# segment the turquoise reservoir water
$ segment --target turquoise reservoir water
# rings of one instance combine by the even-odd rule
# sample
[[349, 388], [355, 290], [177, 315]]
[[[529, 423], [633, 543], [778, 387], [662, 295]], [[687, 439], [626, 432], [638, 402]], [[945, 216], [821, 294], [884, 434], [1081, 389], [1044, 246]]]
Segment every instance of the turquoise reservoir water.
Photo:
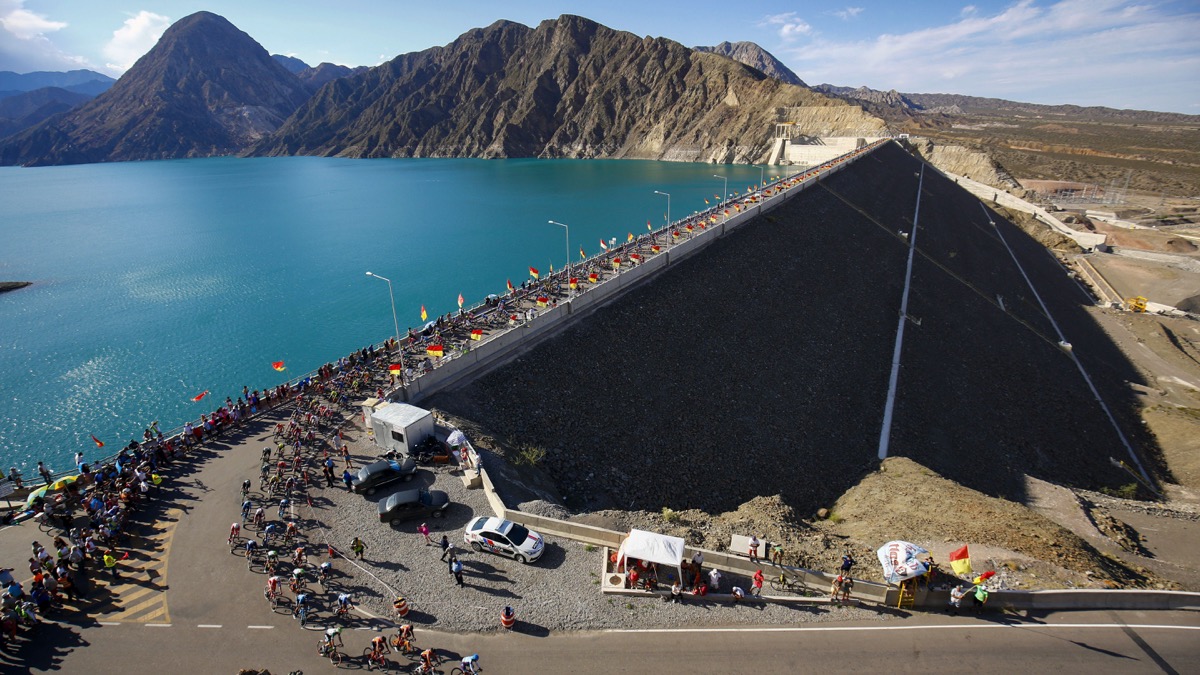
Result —
[[[569, 224], [573, 261], [582, 246], [589, 256], [599, 252], [599, 240], [645, 233], [647, 220], [662, 225], [668, 200], [653, 190], [670, 193], [672, 220], [693, 213], [725, 188], [712, 174], [727, 175], [731, 193], [758, 183], [761, 171], [756, 167], [629, 161], [529, 160], [348, 160], [317, 158], [217, 159], [0, 169], [0, 280], [34, 281], [33, 287], [0, 295], [0, 469], [23, 465], [27, 477], [39, 459], [56, 469], [69, 467], [76, 450], [93, 457], [120, 448], [154, 419], [169, 430], [249, 388], [269, 387], [394, 333], [386, 283], [364, 276], [368, 270], [392, 279], [401, 328], [419, 325], [422, 304], [432, 317], [456, 309], [459, 292], [469, 305], [528, 278], [528, 267], [561, 269], [567, 256], [563, 230], [547, 220]], [[211, 396], [198, 404], [190, 399], [206, 389]], [[286, 374], [270, 368], [278, 360], [286, 361]], [[107, 442], [98, 452], [88, 434]]]

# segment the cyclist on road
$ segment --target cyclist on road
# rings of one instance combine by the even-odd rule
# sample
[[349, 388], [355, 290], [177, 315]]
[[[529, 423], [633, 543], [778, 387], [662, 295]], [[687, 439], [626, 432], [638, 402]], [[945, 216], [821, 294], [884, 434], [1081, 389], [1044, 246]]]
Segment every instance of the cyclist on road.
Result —
[[261, 527], [265, 521], [265, 516], [264, 509], [260, 506], [256, 511], [253, 517], [254, 526]]
[[257, 550], [257, 543], [255, 539], [251, 538], [245, 542], [245, 551], [247, 558], [251, 558]]
[[[271, 447], [264, 447], [261, 454], [261, 461], [265, 464], [270, 461], [271, 453]], [[264, 475], [266, 473], [264, 470]]]
[[464, 657], [461, 662], [461, 668], [464, 674], [470, 673], [472, 675], [477, 675], [478, 671], [479, 655], [474, 653], [472, 656]]
[[240, 535], [240, 523], [233, 523], [229, 534], [228, 543], [232, 544]]
[[293, 563], [297, 566], [305, 565], [307, 558], [305, 551], [304, 546], [298, 546], [293, 553]]
[[432, 673], [435, 663], [436, 662], [440, 662], [433, 648], [429, 648], [421, 652], [420, 656], [422, 665], [423, 672], [428, 673]]
[[269, 569], [273, 572], [278, 563], [278, 555], [277, 551], [273, 550], [269, 550], [267, 553], [267, 559], [266, 563]]
[[307, 601], [309, 597], [307, 593], [298, 593], [295, 598], [293, 609], [293, 617], [306, 616], [307, 614]]
[[390, 649], [387, 645], [387, 639], [383, 636], [375, 636], [371, 642], [372, 656], [376, 657], [391, 653]]
[[251, 487], [251, 479], [245, 479], [242, 484], [242, 494], [245, 495], [248, 493]]
[[352, 596], [348, 593], [342, 593], [338, 595], [337, 602], [339, 607], [339, 611], [343, 610], [346, 612], [353, 608]]
[[291, 503], [289, 499], [285, 497], [280, 501], [279, 506], [279, 519], [283, 521], [285, 514]]
[[323, 583], [329, 579], [332, 571], [333, 566], [331, 562], [324, 562], [320, 565], [319, 570], [320, 578]]
[[251, 500], [245, 500], [242, 504], [241, 510], [242, 522], [244, 523], [250, 517], [250, 513], [252, 506]]
[[324, 639], [326, 644], [330, 646], [334, 646], [334, 641], [336, 638], [337, 646], [344, 646], [344, 644], [341, 637], [342, 627], [331, 627], [326, 629]]
[[264, 544], [265, 545], [273, 538], [277, 535], [277, 526], [273, 523], [265, 526], [263, 530], [263, 534]]
[[280, 590], [279, 587], [282, 580], [278, 575], [272, 575], [267, 579], [266, 586], [270, 594], [275, 595], [279, 594]]
[[294, 538], [298, 536], [298, 527], [294, 521], [289, 521], [286, 526], [285, 537], [290, 538]]

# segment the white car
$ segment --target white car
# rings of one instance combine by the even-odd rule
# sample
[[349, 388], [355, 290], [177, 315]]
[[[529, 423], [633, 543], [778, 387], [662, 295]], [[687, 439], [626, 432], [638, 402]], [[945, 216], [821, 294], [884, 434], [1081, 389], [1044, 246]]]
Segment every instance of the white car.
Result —
[[513, 522], [493, 517], [477, 517], [468, 523], [464, 532], [464, 541], [476, 552], [486, 551], [510, 557], [521, 563], [533, 562], [540, 558], [544, 550], [544, 543], [541, 535]]

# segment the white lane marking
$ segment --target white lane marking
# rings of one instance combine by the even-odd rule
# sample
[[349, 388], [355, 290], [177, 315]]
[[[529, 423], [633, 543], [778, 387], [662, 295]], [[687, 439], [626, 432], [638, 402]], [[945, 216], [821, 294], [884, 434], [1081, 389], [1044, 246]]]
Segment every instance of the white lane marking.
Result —
[[222, 628], [222, 625], [204, 624], [200, 624], [196, 626], [199, 628]]
[[1049, 624], [1029, 623], [989, 624], [957, 624], [935, 625], [899, 626], [827, 627], [786, 627], [740, 628], [624, 629], [606, 629], [601, 632], [610, 633], [690, 633], [749, 632], [844, 632], [867, 631], [911, 630], [976, 629], [1001, 629], [1010, 628], [1033, 629], [1053, 629], [1068, 628], [1149, 629], [1200, 630], [1200, 626], [1192, 626], [1149, 624]]
[[99, 621], [98, 624], [106, 626], [117, 626], [122, 624], [119, 622], [113, 622]]
[[268, 625], [248, 625], [247, 628], [250, 629], [272, 629], [276, 626]]
[[173, 625], [169, 623], [148, 623], [144, 626], [151, 627], [170, 627]]

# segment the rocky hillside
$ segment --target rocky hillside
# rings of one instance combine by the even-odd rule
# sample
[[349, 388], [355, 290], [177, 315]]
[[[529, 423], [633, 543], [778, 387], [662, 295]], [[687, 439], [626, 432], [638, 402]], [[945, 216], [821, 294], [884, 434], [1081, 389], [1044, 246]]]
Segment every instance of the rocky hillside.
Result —
[[760, 161], [768, 155], [770, 130], [778, 107], [809, 106], [846, 114], [855, 129], [882, 124], [858, 108], [782, 82], [728, 58], [692, 50], [665, 38], [641, 38], [576, 16], [564, 16], [533, 28], [505, 21], [468, 32], [446, 46], [401, 56], [359, 75], [340, 79], [326, 85], [272, 136], [254, 147], [253, 154], [367, 157], [601, 157], [730, 162]]
[[1017, 181], [998, 163], [982, 150], [936, 142], [926, 138], [911, 138], [909, 144], [916, 152], [936, 167], [944, 171], [969, 178], [1020, 195], [1024, 192]]
[[110, 87], [116, 81], [109, 76], [90, 70], [73, 70], [62, 72], [41, 71], [26, 73], [17, 73], [10, 71], [0, 71], [0, 98], [22, 92], [26, 92], [48, 87], [54, 87], [77, 93], [94, 96]]
[[772, 54], [755, 43], [746, 41], [732, 43], [725, 41], [718, 45], [709, 47], [699, 46], [692, 48], [697, 51], [713, 53], [728, 57], [758, 70], [769, 76], [786, 83], [801, 86], [807, 86], [798, 76]]
[[8, 139], [0, 149], [0, 163], [34, 165], [207, 156], [235, 153], [270, 133], [310, 95], [302, 83], [275, 60], [254, 40], [218, 15], [201, 11], [177, 22], [164, 33], [157, 45], [120, 78], [112, 88], [64, 116], [52, 119]]
[[315, 91], [328, 82], [337, 79], [366, 71], [367, 67], [363, 66], [351, 67], [324, 62], [313, 68], [299, 58], [275, 54], [271, 57], [307, 85], [310, 90]]

